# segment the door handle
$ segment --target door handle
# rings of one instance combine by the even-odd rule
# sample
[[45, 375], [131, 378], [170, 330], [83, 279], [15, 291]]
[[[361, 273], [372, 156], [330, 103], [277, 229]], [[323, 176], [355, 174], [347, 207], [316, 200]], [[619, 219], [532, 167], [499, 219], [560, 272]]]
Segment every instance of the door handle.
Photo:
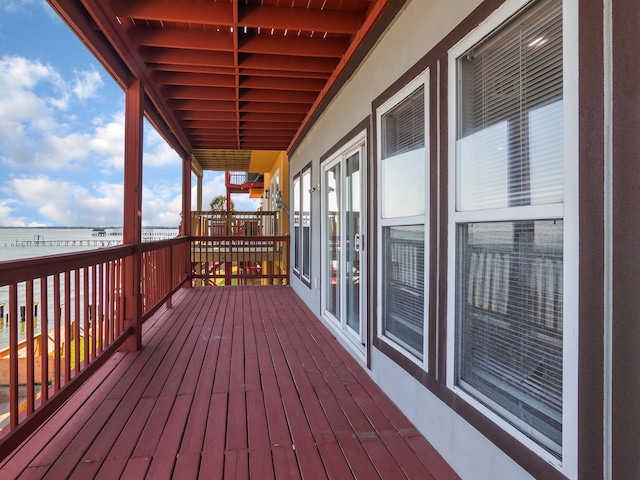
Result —
[[364, 234], [355, 234], [354, 237], [354, 248], [355, 252], [359, 252], [364, 251]]

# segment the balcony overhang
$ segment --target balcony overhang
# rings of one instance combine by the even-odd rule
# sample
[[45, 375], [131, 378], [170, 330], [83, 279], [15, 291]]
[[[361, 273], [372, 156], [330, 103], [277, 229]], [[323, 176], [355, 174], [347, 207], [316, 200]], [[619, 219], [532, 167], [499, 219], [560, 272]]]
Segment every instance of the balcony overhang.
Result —
[[185, 159], [192, 155], [203, 170], [249, 170], [250, 152], [255, 150], [279, 152], [292, 150], [338, 89], [346, 81], [406, 0], [310, 0], [286, 2], [271, 0], [224, 0], [215, 1], [185, 0], [178, 2], [170, 0], [139, 1], [117, 0], [47, 0], [121, 86], [125, 88], [140, 79], [145, 91], [144, 112], [148, 119], [172, 147]]

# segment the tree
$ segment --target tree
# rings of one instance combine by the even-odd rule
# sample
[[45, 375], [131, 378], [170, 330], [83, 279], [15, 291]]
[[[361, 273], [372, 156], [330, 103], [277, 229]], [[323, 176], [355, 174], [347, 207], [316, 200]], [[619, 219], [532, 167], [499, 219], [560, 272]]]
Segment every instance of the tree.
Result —
[[[226, 211], [226, 195], [219, 195], [214, 197], [210, 203], [210, 211]], [[231, 200], [230, 211], [235, 211], [235, 206], [233, 201]]]

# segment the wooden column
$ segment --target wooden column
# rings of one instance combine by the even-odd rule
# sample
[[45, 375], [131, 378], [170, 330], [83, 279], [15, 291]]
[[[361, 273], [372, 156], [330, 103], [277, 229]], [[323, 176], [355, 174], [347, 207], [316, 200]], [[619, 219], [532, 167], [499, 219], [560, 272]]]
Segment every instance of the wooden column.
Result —
[[184, 235], [189, 236], [192, 234], [191, 217], [191, 164], [189, 156], [183, 159], [182, 174], [182, 231]]
[[[127, 245], [135, 244], [139, 246], [141, 242], [142, 188], [143, 103], [144, 92], [140, 82], [136, 81], [125, 90], [125, 139], [124, 162], [124, 202], [123, 243]], [[141, 341], [142, 331], [142, 301], [140, 284], [141, 280], [141, 266], [140, 255], [137, 250], [134, 256], [125, 258], [123, 285], [125, 300], [124, 310], [125, 314], [124, 328], [133, 327], [133, 335], [128, 338], [123, 348], [129, 351], [140, 349], [142, 345]]]
[[203, 182], [203, 178], [201, 175], [197, 176], [197, 208], [198, 212], [203, 210], [202, 205], [202, 196]]
[[[192, 230], [191, 199], [191, 161], [189, 156], [183, 157], [182, 177], [182, 230], [184, 235], [189, 237], [193, 234]], [[187, 248], [186, 251], [187, 259], [186, 263], [187, 269], [186, 275], [191, 275], [191, 248]], [[192, 283], [188, 281], [185, 286], [191, 287]]]

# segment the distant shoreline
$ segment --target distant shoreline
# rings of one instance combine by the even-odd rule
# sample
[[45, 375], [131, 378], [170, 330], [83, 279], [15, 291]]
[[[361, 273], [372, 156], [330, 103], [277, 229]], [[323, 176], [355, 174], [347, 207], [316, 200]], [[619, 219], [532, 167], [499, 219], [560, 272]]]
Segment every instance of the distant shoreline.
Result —
[[[122, 226], [0, 226], [0, 229], [93, 229], [97, 228], [112, 229], [122, 229]], [[175, 226], [142, 226], [142, 229], [175, 229], [179, 227], [174, 225]]]

